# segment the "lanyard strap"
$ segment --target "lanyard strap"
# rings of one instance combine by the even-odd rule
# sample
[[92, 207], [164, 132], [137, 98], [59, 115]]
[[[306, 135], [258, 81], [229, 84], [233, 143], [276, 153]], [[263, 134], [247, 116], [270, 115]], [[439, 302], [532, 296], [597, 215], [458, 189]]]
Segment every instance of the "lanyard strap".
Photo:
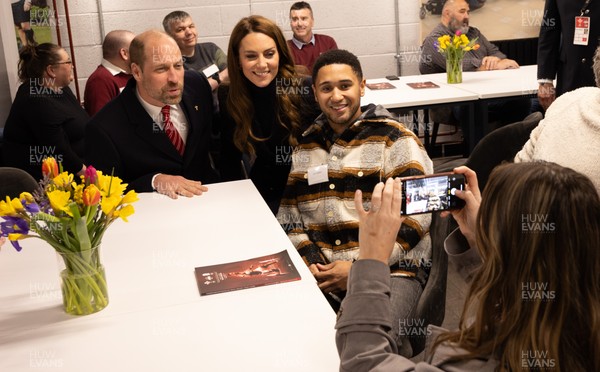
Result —
[[580, 16], [583, 16], [589, 5], [591, 1], [592, 0], [586, 0], [586, 1], [583, 6], [581, 10], [581, 12]]

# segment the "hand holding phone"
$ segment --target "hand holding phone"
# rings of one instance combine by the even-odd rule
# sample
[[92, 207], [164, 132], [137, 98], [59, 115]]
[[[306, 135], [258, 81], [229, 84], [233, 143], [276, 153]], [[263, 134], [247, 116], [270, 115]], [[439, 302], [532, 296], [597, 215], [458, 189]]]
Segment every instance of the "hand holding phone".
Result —
[[465, 190], [465, 178], [462, 174], [450, 173], [440, 173], [431, 175], [402, 178], [402, 204], [401, 215], [410, 215], [457, 209], [461, 209], [465, 204], [463, 200], [455, 196], [456, 190]]
[[[455, 173], [463, 175], [467, 182], [465, 190], [461, 197], [465, 202], [465, 206], [459, 210], [452, 211], [452, 215], [458, 224], [462, 233], [467, 239], [471, 247], [476, 247], [476, 232], [477, 226], [476, 222], [480, 204], [481, 204], [481, 194], [478, 185], [477, 175], [474, 171], [465, 166], [461, 166], [454, 169]], [[442, 212], [442, 217], [446, 214], [451, 212]]]

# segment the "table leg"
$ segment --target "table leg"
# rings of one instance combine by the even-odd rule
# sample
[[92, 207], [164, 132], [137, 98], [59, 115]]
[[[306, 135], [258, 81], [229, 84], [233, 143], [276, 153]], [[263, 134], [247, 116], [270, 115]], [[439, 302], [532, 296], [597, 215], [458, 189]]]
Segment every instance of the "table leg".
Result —
[[489, 130], [488, 126], [488, 101], [480, 99], [474, 102], [474, 134], [473, 141], [470, 145], [470, 149], [471, 151]]
[[425, 147], [428, 152], [431, 150], [433, 144], [431, 141], [429, 126], [429, 110], [427, 109], [423, 109], [423, 115], [424, 135], [424, 142]]

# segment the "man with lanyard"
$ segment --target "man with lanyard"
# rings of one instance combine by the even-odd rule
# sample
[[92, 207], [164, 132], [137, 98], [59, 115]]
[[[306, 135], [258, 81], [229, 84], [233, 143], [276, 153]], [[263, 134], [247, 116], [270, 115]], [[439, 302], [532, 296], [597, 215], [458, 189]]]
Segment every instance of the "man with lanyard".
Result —
[[[582, 1], [556, 0], [546, 0], [538, 44], [538, 72], [537, 76], [539, 85], [538, 94], [541, 106], [545, 109], [561, 94], [584, 86], [595, 86], [595, 82], [592, 67], [593, 56], [598, 44], [598, 39], [600, 35], [600, 0], [585, 0], [582, 6]], [[556, 77], [556, 89], [552, 83]]]

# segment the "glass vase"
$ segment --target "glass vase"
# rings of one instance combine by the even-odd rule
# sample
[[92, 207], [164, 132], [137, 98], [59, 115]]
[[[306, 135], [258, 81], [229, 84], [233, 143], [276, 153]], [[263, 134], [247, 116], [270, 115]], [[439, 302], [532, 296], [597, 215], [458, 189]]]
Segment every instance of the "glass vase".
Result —
[[455, 57], [450, 57], [446, 59], [447, 84], [453, 84], [462, 83], [462, 59]]
[[100, 259], [100, 246], [91, 249], [79, 252], [58, 252], [61, 282], [61, 288], [63, 299], [63, 305], [66, 313], [74, 315], [88, 315], [99, 311], [105, 308], [108, 304], [108, 298], [105, 271]]

